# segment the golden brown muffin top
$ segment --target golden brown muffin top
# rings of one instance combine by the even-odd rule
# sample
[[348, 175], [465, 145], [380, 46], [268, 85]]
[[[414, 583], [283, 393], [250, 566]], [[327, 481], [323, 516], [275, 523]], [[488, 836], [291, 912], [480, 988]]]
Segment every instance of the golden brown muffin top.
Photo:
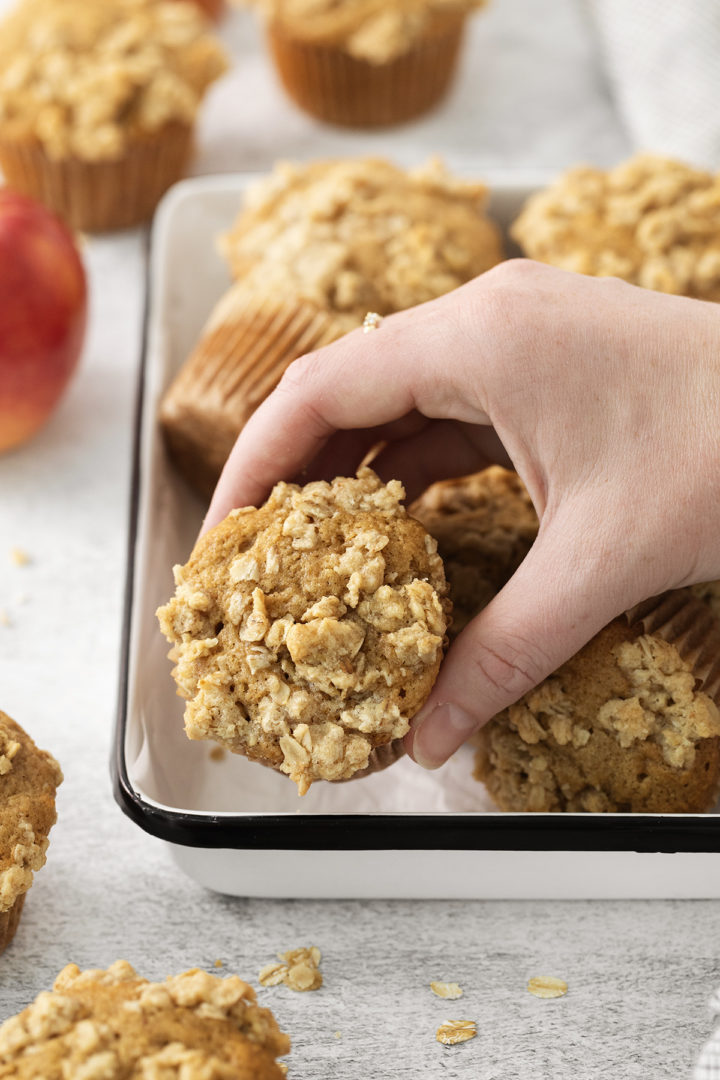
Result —
[[127, 961], [117, 961], [106, 970], [81, 971], [73, 963], [62, 969], [51, 992], [42, 992], [29, 1007], [0, 1026], [0, 1077], [64, 1080], [69, 1076], [91, 1080], [127, 1080], [133, 1076], [154, 1080], [180, 1077], [184, 1080], [279, 1080], [284, 1075], [274, 1058], [289, 1051], [289, 1039], [280, 1031], [270, 1011], [257, 1006], [253, 989], [236, 976], [222, 979], [196, 969], [166, 979], [164, 983], [153, 983], [139, 976]]
[[316, 779], [342, 780], [367, 767], [370, 751], [406, 734], [410, 720], [428, 697], [441, 662], [446, 623], [446, 583], [436, 543], [399, 503], [405, 492], [397, 480], [385, 485], [366, 467], [356, 477], [304, 485], [278, 484], [263, 507], [236, 510], [198, 541], [186, 567], [176, 567], [176, 595], [158, 611], [162, 631], [175, 646], [169, 655], [178, 662], [173, 674], [186, 700], [185, 725], [189, 738], [217, 740], [232, 750], [280, 769], [294, 779], [302, 795]]
[[531, 197], [510, 231], [527, 256], [565, 269], [596, 276], [616, 276], [634, 284], [660, 291], [715, 301], [720, 300], [720, 176], [692, 168], [680, 162], [643, 153], [608, 171], [586, 166], [570, 169], [547, 189]]
[[0, 912], [9, 910], [19, 896], [29, 889], [33, 880], [33, 873], [45, 865], [49, 831], [56, 820], [55, 793], [63, 778], [59, 765], [50, 754], [39, 749], [22, 728], [5, 714], [0, 711]]
[[443, 28], [449, 19], [456, 20], [473, 10], [484, 6], [487, 0], [237, 0], [242, 4], [254, 4], [266, 18], [282, 28], [289, 35], [307, 43], [336, 46], [356, 58], [376, 64], [386, 63], [409, 51], [421, 38]]
[[191, 124], [207, 86], [227, 69], [225, 54], [208, 30], [210, 24], [195, 3], [167, 0], [23, 0], [0, 26], [0, 127], [5, 138], [38, 140], [52, 159], [75, 157], [88, 161], [115, 160], [123, 155], [132, 136], [155, 133], [169, 123]]
[[270, 175], [248, 189], [244, 208], [222, 243], [234, 277], [279, 297], [304, 299], [331, 313], [345, 332], [359, 325], [368, 310], [385, 315], [441, 296], [496, 264], [503, 256], [499, 232], [485, 214], [487, 190], [483, 184], [454, 178], [437, 159], [409, 173], [380, 158], [317, 161], [308, 165], [279, 163]]

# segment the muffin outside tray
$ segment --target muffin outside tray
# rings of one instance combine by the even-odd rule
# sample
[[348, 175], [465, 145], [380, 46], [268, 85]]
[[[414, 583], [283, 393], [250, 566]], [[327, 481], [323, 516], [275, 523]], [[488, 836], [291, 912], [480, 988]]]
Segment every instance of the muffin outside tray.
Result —
[[[208, 887], [236, 895], [422, 897], [720, 896], [720, 862], [705, 853], [720, 851], [720, 821], [716, 815], [509, 814], [497, 812], [472, 776], [472, 751], [463, 750], [439, 772], [425, 773], [406, 759], [383, 773], [347, 785], [318, 784], [301, 800], [287, 779], [231, 754], [215, 761], [210, 743], [191, 743], [182, 732], [182, 701], [175, 696], [165, 644], [153, 612], [172, 592], [171, 564], [186, 559], [205, 509], [169, 464], [156, 420], [159, 398], [191, 348], [211, 307], [228, 285], [227, 272], [213, 239], [232, 222], [249, 176], [186, 180], [166, 195], [153, 229], [148, 320], [140, 376], [133, 475], [126, 602], [113, 773], [116, 797], [123, 810], [145, 830], [169, 842], [173, 857], [188, 874]], [[490, 213], [505, 229], [526, 197], [549, 177], [483, 175], [493, 192]]]

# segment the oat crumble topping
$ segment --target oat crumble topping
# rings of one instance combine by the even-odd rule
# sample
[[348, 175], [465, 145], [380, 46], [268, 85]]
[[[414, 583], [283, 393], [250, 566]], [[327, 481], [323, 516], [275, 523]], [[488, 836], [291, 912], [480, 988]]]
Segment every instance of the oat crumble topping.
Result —
[[49, 831], [56, 820], [55, 803], [55, 790], [62, 780], [61, 768], [50, 754], [37, 748], [28, 735], [4, 713], [0, 712], [0, 912], [8, 911], [19, 897], [29, 889], [33, 880], [33, 874], [45, 865]]
[[30, 1006], [0, 1026], [0, 1077], [33, 1077], [44, 1080], [64, 1080], [69, 1076], [84, 1080], [122, 1080], [131, 1075], [153, 1080], [231, 1080], [241, 1072], [269, 1078], [279, 1075], [274, 1056], [287, 1053], [290, 1040], [280, 1032], [270, 1011], [257, 1006], [253, 989], [236, 976], [222, 979], [196, 969], [166, 979], [164, 983], [152, 983], [140, 977], [126, 961], [118, 961], [106, 970], [81, 971], [71, 963], [57, 977], [52, 992], [42, 992]]
[[531, 197], [510, 231], [528, 256], [565, 269], [596, 276], [616, 276], [631, 283], [659, 291], [716, 301], [720, 301], [720, 176], [692, 168], [680, 162], [643, 153], [609, 171], [584, 166], [569, 170], [547, 189]]
[[25, 0], [3, 22], [0, 31], [0, 124], [5, 138], [38, 140], [52, 159], [75, 157], [90, 162], [120, 159], [133, 136], [154, 133], [169, 123], [191, 124], [206, 88], [226, 70], [227, 62], [220, 46], [208, 32], [209, 25], [196, 4], [166, 0]]
[[299, 486], [279, 483], [262, 509], [237, 509], [199, 542], [186, 567], [176, 567], [176, 596], [158, 612], [161, 628], [173, 645], [174, 675], [182, 696], [186, 697], [185, 728], [190, 739], [212, 738], [234, 751], [275, 766], [292, 778], [303, 795], [314, 779], [341, 780], [367, 767], [372, 750], [406, 734], [410, 720], [427, 698], [439, 668], [447, 622], [446, 584], [435, 543], [400, 505], [404, 492], [398, 480], [384, 486], [370, 469], [361, 469], [356, 477]]
[[437, 159], [409, 173], [381, 159], [366, 158], [316, 162], [306, 165], [279, 163], [271, 174], [248, 189], [244, 209], [221, 245], [234, 276], [256, 292], [308, 301], [332, 315], [339, 333], [360, 326], [368, 310], [383, 316], [438, 297], [495, 265], [503, 258], [498, 230], [485, 216], [487, 190], [483, 184], [453, 178]]

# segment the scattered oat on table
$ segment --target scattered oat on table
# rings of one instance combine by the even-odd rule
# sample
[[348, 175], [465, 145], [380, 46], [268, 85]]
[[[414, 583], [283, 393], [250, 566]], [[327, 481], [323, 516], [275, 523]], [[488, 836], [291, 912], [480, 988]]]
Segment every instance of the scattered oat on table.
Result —
[[528, 982], [527, 988], [530, 993], [537, 997], [545, 999], [557, 998], [566, 994], [568, 989], [567, 983], [563, 980], [556, 977], [548, 976], [539, 976], [531, 978]]
[[212, 761], [219, 762], [223, 760], [226, 756], [226, 752], [224, 748], [220, 746], [213, 746], [209, 752], [209, 756]]
[[214, 967], [217, 968], [221, 968], [223, 965], [223, 961], [219, 958], [214, 961]]
[[288, 1073], [288, 1068], [287, 1064], [280, 1062], [276, 1062], [277, 1066], [286, 1077]]
[[10, 552], [10, 556], [12, 561], [16, 566], [20, 567], [28, 565], [31, 561], [31, 559], [28, 553], [19, 547], [13, 547]]
[[460, 998], [463, 994], [463, 990], [457, 983], [451, 982], [434, 981], [430, 983], [430, 987], [433, 993], [440, 998], [454, 1000]]
[[0, 625], [8, 627], [12, 625], [12, 622], [8, 613], [4, 609], [0, 609]]
[[266, 965], [259, 973], [258, 978], [261, 985], [267, 987], [283, 984], [293, 990], [302, 992], [319, 989], [323, 983], [322, 975], [319, 969], [321, 954], [317, 947], [300, 948], [277, 955], [281, 962]]
[[338, 1039], [342, 1037], [342, 1033], [339, 1031], [337, 1031], [333, 1034], [335, 1034], [335, 1038]]
[[436, 1033], [436, 1040], [445, 1045], [453, 1045], [467, 1041], [473, 1038], [477, 1035], [476, 1021], [463, 1021], [451, 1020], [443, 1023], [438, 1029]]

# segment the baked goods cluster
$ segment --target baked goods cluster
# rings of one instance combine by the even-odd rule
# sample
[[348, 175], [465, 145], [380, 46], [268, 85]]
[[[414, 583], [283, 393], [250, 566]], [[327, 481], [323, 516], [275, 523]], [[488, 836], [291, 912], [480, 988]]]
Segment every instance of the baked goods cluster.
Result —
[[177, 589], [174, 598], [158, 612], [161, 627], [171, 644], [179, 693], [186, 698], [185, 727], [190, 739], [212, 738], [230, 749], [287, 773], [303, 794], [315, 779], [344, 780], [369, 768], [374, 750], [406, 735], [410, 721], [429, 695], [440, 665], [447, 623], [446, 583], [436, 543], [402, 507], [403, 487], [395, 480], [384, 486], [367, 467], [356, 477], [299, 486], [279, 483], [263, 507], [236, 510], [197, 543], [187, 565], [175, 569]]
[[[718, 583], [712, 582], [654, 600], [608, 625], [564, 665], [481, 729], [474, 738], [477, 747], [475, 774], [501, 809], [509, 811], [696, 812], [711, 809], [720, 793], [720, 624], [717, 607]], [[447, 573], [451, 599], [461, 627], [482, 609], [509, 579], [532, 544], [538, 525], [527, 493], [516, 474], [494, 467], [475, 475], [434, 485], [410, 508], [435, 537]]]
[[71, 963], [58, 974], [51, 992], [42, 992], [26, 1009], [0, 1026], [0, 1077], [14, 1077], [23, 1080], [66, 1080], [67, 1076], [119, 1080], [132, 1076], [152, 1078], [181, 1077], [190, 1080], [238, 1077], [279, 1080], [284, 1074], [275, 1058], [289, 1051], [289, 1039], [279, 1029], [270, 1011], [257, 1005], [254, 990], [236, 976], [220, 979], [195, 968], [156, 984], [141, 977], [127, 961], [116, 961], [107, 970], [95, 969], [83, 971]]
[[570, 169], [549, 187], [531, 197], [512, 227], [511, 234], [529, 257], [569, 270], [597, 276], [614, 276], [650, 289], [714, 301], [720, 300], [720, 177], [667, 158], [642, 153], [608, 171], [586, 166]]
[[189, 482], [208, 497], [239, 431], [294, 359], [332, 341], [361, 324], [368, 310], [384, 316], [440, 296], [497, 264], [503, 256], [499, 230], [486, 214], [487, 189], [483, 184], [454, 177], [437, 160], [409, 172], [379, 158], [348, 159], [296, 164], [282, 163], [248, 190], [242, 210], [221, 243], [235, 283], [218, 302], [193, 349], [161, 400], [160, 419], [170, 452]]

